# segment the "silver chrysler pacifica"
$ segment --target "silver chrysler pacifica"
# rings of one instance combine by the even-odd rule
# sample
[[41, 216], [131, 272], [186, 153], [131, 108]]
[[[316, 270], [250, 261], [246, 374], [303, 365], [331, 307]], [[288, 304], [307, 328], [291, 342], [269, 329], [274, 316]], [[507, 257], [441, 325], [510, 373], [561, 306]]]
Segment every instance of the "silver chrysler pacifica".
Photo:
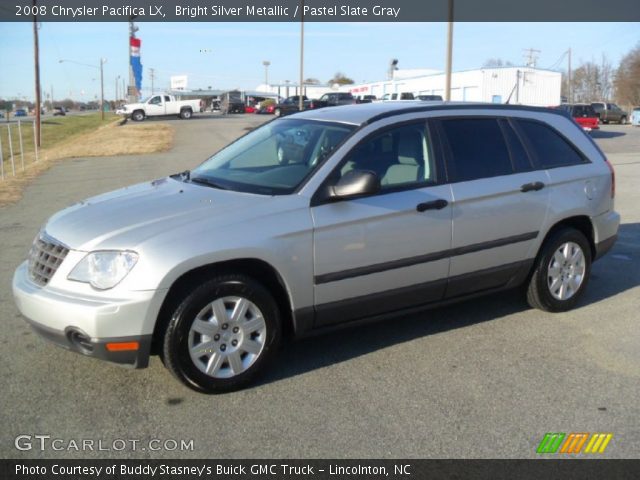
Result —
[[36, 331], [53, 342], [75, 352], [139, 368], [147, 366], [150, 354], [158, 353], [169, 370], [189, 387], [204, 392], [223, 392], [247, 386], [267, 366], [284, 336], [299, 337], [369, 320], [377, 320], [468, 297], [524, 285], [530, 306], [557, 313], [574, 307], [589, 280], [591, 264], [615, 244], [620, 217], [614, 210], [614, 171], [602, 152], [572, 119], [559, 110], [504, 105], [404, 102], [367, 104], [311, 110], [272, 121], [244, 135], [193, 170], [93, 197], [53, 215], [36, 236], [27, 259], [15, 272], [12, 289], [19, 310]]

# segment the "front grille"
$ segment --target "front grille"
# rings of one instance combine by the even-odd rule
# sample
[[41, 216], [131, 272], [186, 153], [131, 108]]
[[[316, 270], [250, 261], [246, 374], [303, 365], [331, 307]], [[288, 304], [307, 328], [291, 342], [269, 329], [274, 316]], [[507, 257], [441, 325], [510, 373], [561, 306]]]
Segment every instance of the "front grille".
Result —
[[28, 265], [29, 275], [32, 281], [41, 286], [46, 286], [66, 256], [69, 250], [59, 242], [44, 235], [40, 234], [34, 241], [29, 254]]

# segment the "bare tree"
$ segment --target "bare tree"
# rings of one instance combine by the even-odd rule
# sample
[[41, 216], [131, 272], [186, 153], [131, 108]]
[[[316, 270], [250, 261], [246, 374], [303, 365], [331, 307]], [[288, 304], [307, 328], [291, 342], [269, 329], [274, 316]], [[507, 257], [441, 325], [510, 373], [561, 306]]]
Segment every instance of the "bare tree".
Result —
[[504, 61], [500, 58], [489, 58], [484, 62], [483, 67], [484, 68], [506, 67], [510, 67], [513, 66], [513, 63], [509, 61]]
[[604, 54], [599, 64], [593, 61], [585, 62], [575, 69], [572, 74], [572, 89], [574, 101], [589, 103], [595, 101], [606, 100], [610, 99], [612, 90], [613, 68], [610, 62]]
[[623, 57], [616, 72], [616, 77], [614, 83], [616, 101], [621, 104], [636, 106], [640, 105], [640, 42], [639, 44]]

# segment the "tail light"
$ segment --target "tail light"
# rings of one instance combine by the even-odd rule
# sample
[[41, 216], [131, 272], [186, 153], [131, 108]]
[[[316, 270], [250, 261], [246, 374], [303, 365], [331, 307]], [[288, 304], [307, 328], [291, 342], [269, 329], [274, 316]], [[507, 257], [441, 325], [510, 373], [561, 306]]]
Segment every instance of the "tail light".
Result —
[[606, 159], [605, 160], [606, 164], [608, 167], [610, 171], [611, 175], [611, 198], [615, 198], [615, 172], [612, 164]]

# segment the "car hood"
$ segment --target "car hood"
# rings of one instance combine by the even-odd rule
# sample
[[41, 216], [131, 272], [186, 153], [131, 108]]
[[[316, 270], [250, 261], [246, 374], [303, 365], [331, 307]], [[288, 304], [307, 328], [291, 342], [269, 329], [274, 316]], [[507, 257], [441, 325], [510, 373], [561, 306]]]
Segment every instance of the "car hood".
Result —
[[121, 107], [125, 110], [130, 110], [130, 111], [135, 109], [144, 108], [145, 104], [141, 103], [134, 103], [130, 104], [126, 104]]
[[221, 226], [247, 220], [261, 214], [265, 204], [265, 196], [221, 190], [187, 183], [168, 178], [157, 180], [128, 187], [87, 199], [63, 210], [51, 217], [46, 225], [46, 233], [72, 249], [88, 251], [99, 249], [134, 249], [148, 239], [175, 229], [198, 223], [206, 223]]

